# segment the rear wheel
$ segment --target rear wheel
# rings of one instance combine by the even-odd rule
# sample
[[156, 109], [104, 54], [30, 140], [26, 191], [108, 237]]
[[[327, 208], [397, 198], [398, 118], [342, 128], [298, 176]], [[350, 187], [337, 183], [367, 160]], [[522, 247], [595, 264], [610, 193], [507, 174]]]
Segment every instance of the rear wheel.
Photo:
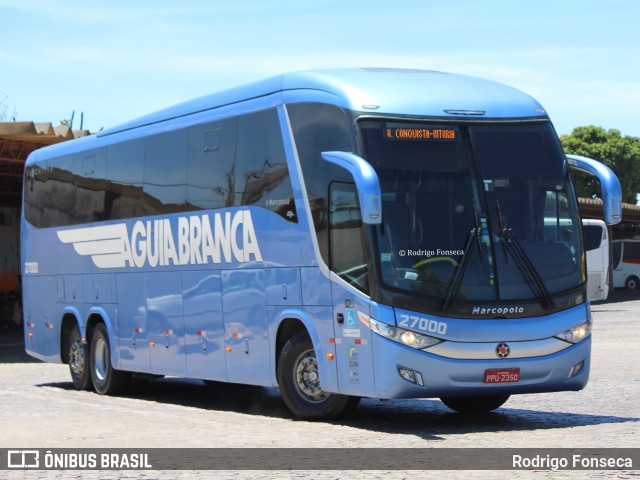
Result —
[[302, 332], [289, 339], [282, 351], [278, 362], [277, 377], [283, 400], [291, 412], [298, 417], [307, 420], [330, 420], [353, 409], [359, 401], [357, 397], [325, 392], [321, 387], [316, 356], [312, 343], [306, 332]]
[[74, 325], [70, 332], [69, 339], [69, 352], [68, 352], [70, 372], [74, 387], [78, 390], [88, 390], [92, 387], [90, 367], [89, 356], [89, 352], [86, 343], [83, 344], [78, 325]]
[[127, 388], [131, 375], [127, 372], [117, 370], [112, 367], [110, 353], [110, 346], [106, 327], [102, 322], [96, 325], [93, 333], [90, 351], [91, 373], [92, 382], [96, 392], [102, 395], [114, 395], [122, 392]]
[[500, 407], [509, 399], [510, 395], [498, 395], [494, 396], [470, 397], [445, 397], [441, 398], [442, 402], [451, 409], [461, 413], [483, 413], [492, 411]]

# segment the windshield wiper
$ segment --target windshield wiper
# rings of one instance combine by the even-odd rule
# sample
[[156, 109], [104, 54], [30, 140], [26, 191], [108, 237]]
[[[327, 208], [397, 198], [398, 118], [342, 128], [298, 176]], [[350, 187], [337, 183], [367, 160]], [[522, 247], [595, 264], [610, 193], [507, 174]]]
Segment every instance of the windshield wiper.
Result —
[[475, 202], [476, 201], [472, 201], [473, 212], [474, 216], [474, 220], [476, 233], [475, 236], [477, 240], [477, 244], [480, 262], [481, 264], [483, 263], [482, 250], [480, 231], [481, 231], [479, 218], [476, 207]]
[[[463, 256], [455, 271], [444, 302], [441, 309], [446, 312], [449, 308], [459, 290], [462, 279], [469, 263], [470, 255], [470, 249], [474, 238], [480, 239], [480, 228], [473, 228], [468, 235], [465, 243]], [[481, 244], [478, 243], [480, 257], [482, 257], [481, 252]]]
[[441, 309], [446, 312], [449, 309], [459, 290], [461, 282], [468, 265], [470, 257], [470, 250], [474, 237], [477, 241], [478, 255], [479, 255], [480, 263], [483, 263], [482, 256], [481, 233], [480, 223], [475, 203], [475, 201], [472, 201], [472, 206], [474, 217], [475, 228], [470, 231], [467, 237], [463, 251], [465, 252], [458, 266], [455, 271], [444, 302]]
[[507, 252], [512, 256], [518, 269], [529, 287], [537, 298], [544, 310], [555, 306], [552, 298], [549, 293], [543, 280], [524, 249], [520, 241], [512, 229], [503, 225], [499, 202], [496, 200], [497, 211], [499, 228], [502, 234], [504, 253], [505, 251], [505, 262], [507, 259]]

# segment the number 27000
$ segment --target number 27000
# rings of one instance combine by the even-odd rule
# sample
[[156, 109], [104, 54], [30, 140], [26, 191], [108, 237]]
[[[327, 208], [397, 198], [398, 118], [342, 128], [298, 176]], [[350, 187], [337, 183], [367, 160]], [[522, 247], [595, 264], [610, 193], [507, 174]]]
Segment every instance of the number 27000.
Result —
[[411, 329], [416, 329], [442, 335], [446, 334], [447, 328], [447, 324], [443, 322], [416, 316], [404, 314], [400, 314], [400, 319], [398, 326]]

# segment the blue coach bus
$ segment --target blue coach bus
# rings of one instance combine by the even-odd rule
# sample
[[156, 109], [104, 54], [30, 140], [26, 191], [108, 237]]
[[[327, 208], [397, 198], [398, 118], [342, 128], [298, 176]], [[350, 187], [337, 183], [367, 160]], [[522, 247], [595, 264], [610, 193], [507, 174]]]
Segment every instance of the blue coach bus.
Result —
[[292, 73], [190, 101], [87, 137], [34, 151], [26, 162], [22, 224], [22, 253], [26, 351], [43, 361], [68, 363], [74, 387], [108, 395], [123, 392], [134, 374], [168, 375], [227, 382], [279, 387], [285, 404], [297, 416], [308, 419], [331, 419], [353, 408], [360, 398], [439, 398], [455, 411], [474, 412], [497, 409], [513, 394], [584, 389], [590, 368], [591, 325], [581, 224], [569, 166], [593, 173], [601, 180], [607, 223], [620, 222], [620, 185], [611, 171], [597, 162], [579, 157], [566, 160], [547, 113], [534, 99], [507, 86], [473, 77], [428, 71], [380, 69], [345, 69]]

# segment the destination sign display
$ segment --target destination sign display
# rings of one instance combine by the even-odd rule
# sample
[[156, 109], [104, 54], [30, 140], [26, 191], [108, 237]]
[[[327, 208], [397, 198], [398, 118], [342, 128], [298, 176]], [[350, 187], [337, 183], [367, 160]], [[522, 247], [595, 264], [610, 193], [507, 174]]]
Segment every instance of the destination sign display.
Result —
[[442, 127], [408, 124], [393, 124], [389, 123], [384, 126], [383, 135], [386, 140], [407, 141], [455, 141], [459, 139], [460, 135], [458, 129], [447, 127]]

